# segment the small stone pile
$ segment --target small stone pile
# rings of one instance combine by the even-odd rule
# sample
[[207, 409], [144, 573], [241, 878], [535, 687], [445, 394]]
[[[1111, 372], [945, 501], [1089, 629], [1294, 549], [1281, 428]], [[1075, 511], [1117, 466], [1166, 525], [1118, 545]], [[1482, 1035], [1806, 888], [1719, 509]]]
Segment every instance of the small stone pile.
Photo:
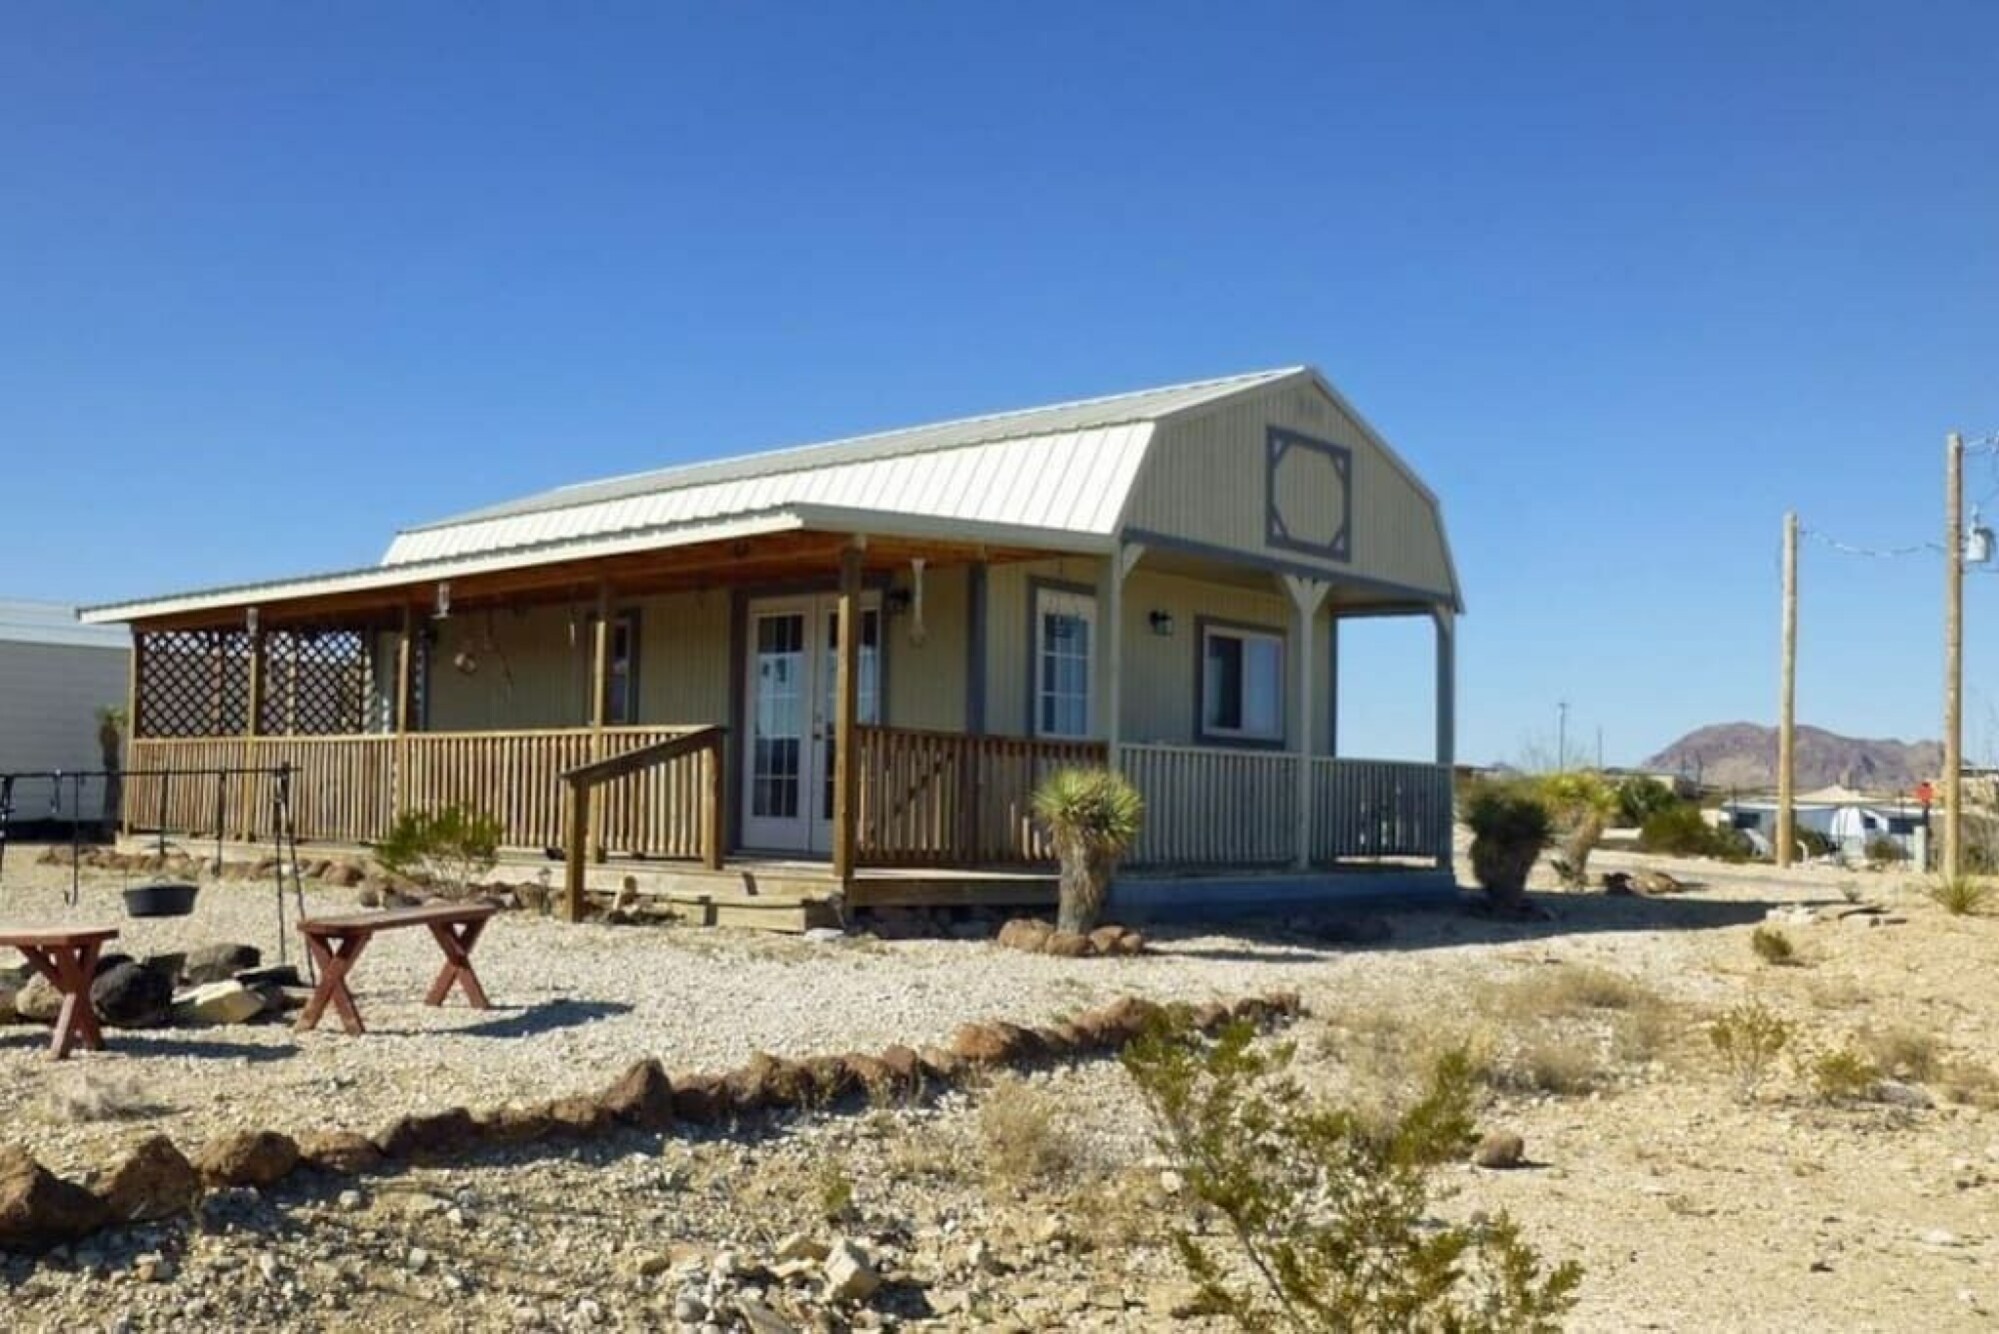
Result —
[[1007, 922], [1000, 930], [997, 939], [1001, 946], [1025, 952], [1072, 958], [1139, 955], [1147, 950], [1147, 944], [1141, 933], [1126, 927], [1110, 924], [1100, 926], [1087, 934], [1064, 932], [1044, 920], [1028, 918], [1017, 918]]
[[[669, 1075], [656, 1058], [638, 1061], [608, 1087], [595, 1093], [473, 1111], [461, 1107], [399, 1117], [372, 1137], [334, 1128], [294, 1137], [272, 1130], [242, 1130], [208, 1142], [190, 1158], [163, 1136], [147, 1138], [116, 1166], [76, 1184], [56, 1177], [19, 1149], [0, 1149], [0, 1249], [38, 1251], [73, 1241], [106, 1226], [173, 1215], [208, 1190], [269, 1187], [303, 1167], [340, 1175], [364, 1174], [388, 1163], [441, 1163], [493, 1148], [515, 1147], [545, 1140], [595, 1138], [620, 1127], [661, 1133], [678, 1123], [725, 1126], [761, 1112], [914, 1099], [998, 1067], [1115, 1052], [1169, 1017], [1164, 1006], [1128, 997], [1054, 1026], [1032, 1027], [997, 1021], [965, 1024], [946, 1046], [891, 1046], [880, 1052], [792, 1059], [762, 1053], [734, 1072]], [[1302, 1006], [1296, 993], [1282, 992], [1226, 1004], [1218, 1000], [1183, 1009], [1177, 1017], [1205, 1032], [1235, 1021], [1269, 1024], [1297, 1016]], [[820, 1271], [830, 1288], [845, 1292], [865, 1283], [866, 1256], [841, 1258], [830, 1248]]]
[[[100, 956], [91, 988], [91, 1003], [100, 1023], [109, 1028], [128, 1029], [246, 1023], [300, 1009], [309, 995], [295, 966], [261, 967], [261, 952], [252, 945], [219, 943], [188, 952], [153, 955], [140, 959], [116, 952]], [[45, 977], [17, 968], [0, 971], [0, 1022], [54, 1024], [60, 1011], [61, 995]]]

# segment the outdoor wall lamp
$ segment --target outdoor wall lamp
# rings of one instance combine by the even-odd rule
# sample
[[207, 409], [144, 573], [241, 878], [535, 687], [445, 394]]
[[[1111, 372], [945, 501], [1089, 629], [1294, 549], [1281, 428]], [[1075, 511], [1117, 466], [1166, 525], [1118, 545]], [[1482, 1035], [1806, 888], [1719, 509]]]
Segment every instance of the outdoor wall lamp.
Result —
[[1174, 633], [1175, 621], [1171, 612], [1159, 609], [1149, 612], [1148, 623], [1153, 633], [1163, 637], [1171, 637]]

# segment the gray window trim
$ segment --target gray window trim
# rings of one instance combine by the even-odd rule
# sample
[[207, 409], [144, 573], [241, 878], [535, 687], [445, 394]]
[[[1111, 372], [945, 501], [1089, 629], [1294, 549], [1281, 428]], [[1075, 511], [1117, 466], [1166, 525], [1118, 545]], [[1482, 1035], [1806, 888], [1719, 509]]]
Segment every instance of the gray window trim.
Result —
[[[1198, 743], [1219, 747], [1254, 750], [1282, 750], [1286, 748], [1291, 723], [1287, 684], [1292, 666], [1292, 648], [1287, 630], [1280, 626], [1201, 615], [1196, 615], [1193, 642], [1195, 658], [1193, 712], [1193, 731]], [[1282, 649], [1278, 734], [1273, 737], [1208, 732], [1205, 721], [1206, 643], [1211, 630], [1251, 634], [1277, 639]]]

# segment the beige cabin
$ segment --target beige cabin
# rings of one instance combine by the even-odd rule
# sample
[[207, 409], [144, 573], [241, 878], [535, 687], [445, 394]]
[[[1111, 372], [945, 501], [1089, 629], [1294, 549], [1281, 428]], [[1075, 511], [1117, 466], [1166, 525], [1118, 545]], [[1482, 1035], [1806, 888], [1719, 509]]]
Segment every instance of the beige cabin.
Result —
[[[133, 627], [129, 830], [262, 837], [272, 816], [263, 781], [203, 782], [201, 768], [290, 766], [290, 814], [301, 841], [365, 845], [402, 810], [468, 802], [500, 819], [512, 848], [652, 871], [722, 893], [824, 885], [853, 905], [1035, 900], [1051, 894], [1050, 850], [1027, 805], [1037, 778], [1064, 764], [1114, 764], [1142, 790], [1149, 816], [1114, 892], [1208, 906], [1450, 881], [1455, 619], [1463, 606], [1437, 498], [1316, 370], [1292, 368], [932, 425], [563, 488], [399, 532], [376, 567], [86, 608], [84, 619]], [[1422, 616], [1435, 627], [1435, 762], [1384, 762], [1337, 752], [1340, 624], [1370, 616]]]

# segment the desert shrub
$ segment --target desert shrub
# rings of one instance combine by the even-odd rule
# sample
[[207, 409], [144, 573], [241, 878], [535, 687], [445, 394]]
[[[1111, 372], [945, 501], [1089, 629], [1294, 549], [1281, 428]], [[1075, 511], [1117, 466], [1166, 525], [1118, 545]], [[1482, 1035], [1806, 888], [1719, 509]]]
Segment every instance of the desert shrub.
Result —
[[1522, 902], [1529, 873], [1549, 838], [1552, 825], [1551, 813], [1531, 781], [1517, 780], [1482, 780], [1468, 786], [1464, 800], [1464, 819], [1474, 835], [1470, 851], [1474, 876], [1495, 906], [1515, 908]]
[[1706, 857], [1729, 861], [1747, 860], [1751, 853], [1750, 843], [1740, 831], [1718, 828], [1708, 823], [1696, 805], [1680, 803], [1654, 813], [1642, 827], [1639, 842], [1641, 851], [1666, 855]]
[[385, 838], [375, 846], [374, 857], [387, 872], [462, 893], [495, 866], [502, 827], [498, 820], [465, 806], [454, 804], [432, 811], [407, 811], [397, 817]]
[[978, 1121], [985, 1165], [993, 1180], [1016, 1188], [1057, 1175], [1071, 1167], [1075, 1156], [1068, 1136], [1059, 1126], [1053, 1099], [1045, 1092], [1015, 1075], [996, 1080], [980, 1098]]
[[1792, 1036], [1792, 1026], [1757, 1001], [1734, 1006], [1714, 1020], [1709, 1029], [1710, 1038], [1734, 1082], [1737, 1099], [1747, 1103], [1753, 1100]]
[[1313, 1101], [1288, 1072], [1290, 1046], [1259, 1049], [1248, 1025], [1235, 1025], [1209, 1045], [1185, 1030], [1157, 1030], [1129, 1048], [1124, 1059], [1156, 1124], [1159, 1145], [1181, 1174], [1191, 1200], [1223, 1219], [1222, 1242], [1176, 1227], [1172, 1239], [1206, 1306], [1249, 1330], [1362, 1330], [1547, 1331], [1573, 1306], [1582, 1271], [1571, 1261], [1547, 1271], [1506, 1214], [1474, 1224], [1438, 1224], [1430, 1217], [1428, 1168], [1463, 1156], [1472, 1139], [1471, 1080], [1461, 1055], [1438, 1060], [1421, 1098], [1387, 1125], [1370, 1127], [1351, 1111]]
[[1984, 1110], [1999, 1110], [1999, 1074], [1988, 1066], [1969, 1060], [1957, 1060], [1949, 1063], [1941, 1073], [1941, 1085], [1945, 1097], [1953, 1103], [1977, 1107]]
[[1815, 859], [1829, 857], [1835, 853], [1835, 845], [1827, 835], [1817, 830], [1794, 824], [1794, 840], [1807, 858]]
[[1495, 991], [1487, 999], [1488, 1011], [1516, 1026], [1542, 1019], [1572, 1016], [1595, 1010], [1624, 1010], [1661, 1003], [1657, 993], [1631, 978], [1593, 965], [1564, 963], [1549, 967], [1538, 967]]
[[1792, 965], [1798, 962], [1795, 948], [1789, 937], [1781, 930], [1768, 926], [1757, 926], [1751, 934], [1750, 943], [1752, 950], [1763, 962], [1773, 965]]
[[1032, 793], [1033, 812], [1048, 827], [1059, 859], [1058, 930], [1084, 934], [1098, 926], [1115, 863], [1139, 836], [1145, 807], [1137, 789], [1121, 775], [1107, 769], [1069, 768], [1054, 772]]
[[1821, 1101], [1836, 1104], [1846, 1104], [1864, 1100], [1871, 1094], [1880, 1077], [1880, 1071], [1866, 1055], [1850, 1047], [1843, 1047], [1818, 1054], [1805, 1063], [1805, 1071], [1815, 1095]]
[[1500, 1079], [1502, 1086], [1519, 1091], [1551, 1094], [1561, 1098], [1587, 1094], [1598, 1086], [1603, 1076], [1603, 1069], [1593, 1043], [1579, 1037], [1550, 1035], [1531, 1040], [1501, 1066]]
[[1617, 785], [1614, 795], [1617, 819], [1624, 827], [1641, 828], [1655, 813], [1683, 803], [1676, 793], [1664, 783], [1646, 777], [1632, 776], [1624, 779]]
[[1984, 911], [1992, 895], [1992, 882], [1962, 874], [1954, 877], [1939, 877], [1925, 888], [1925, 895], [1952, 915], [1977, 915]]
[[820, 1215], [831, 1224], [849, 1220], [854, 1214], [854, 1182], [841, 1163], [829, 1160], [821, 1163], [814, 1172], [814, 1192]]
[[1901, 843], [1886, 834], [1877, 834], [1867, 841], [1864, 852], [1867, 861], [1872, 867], [1883, 868], [1896, 866], [1907, 860], [1908, 853]]
[[1860, 1046], [1882, 1072], [1894, 1078], [1923, 1083], [1936, 1079], [1945, 1067], [1943, 1046], [1933, 1033], [1901, 1024], [1879, 1029], [1869, 1028], [1860, 1033]]

